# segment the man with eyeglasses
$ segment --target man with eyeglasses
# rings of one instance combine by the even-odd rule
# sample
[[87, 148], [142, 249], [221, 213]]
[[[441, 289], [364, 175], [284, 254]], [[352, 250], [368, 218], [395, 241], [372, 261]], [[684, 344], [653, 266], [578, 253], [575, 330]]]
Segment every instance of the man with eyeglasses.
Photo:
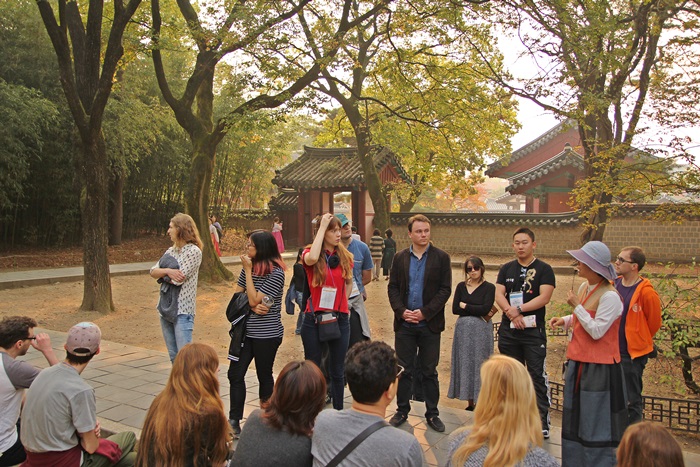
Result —
[[513, 234], [513, 248], [516, 255], [516, 259], [502, 266], [499, 271], [496, 283], [496, 304], [504, 312], [498, 332], [498, 348], [500, 353], [516, 359], [526, 366], [534, 385], [542, 426], [542, 432], [545, 439], [550, 438], [549, 411], [550, 404], [548, 379], [545, 366], [547, 340], [545, 328], [545, 308], [552, 296], [555, 286], [555, 275], [550, 265], [534, 257], [536, 245], [534, 231], [522, 226]]
[[621, 361], [625, 377], [628, 399], [628, 420], [630, 425], [643, 419], [643, 408], [641, 395], [643, 387], [643, 372], [650, 355], [654, 354], [653, 338], [661, 325], [661, 303], [658, 295], [648, 279], [640, 277], [639, 273], [646, 263], [646, 257], [641, 247], [631, 246], [622, 249], [615, 261], [614, 266], [618, 276], [614, 284], [623, 301], [623, 311], [619, 331], [619, 340]]
[[26, 457], [25, 451], [18, 434], [18, 423], [24, 392], [33, 382], [40, 370], [29, 364], [15, 358], [25, 355], [31, 346], [42, 353], [50, 365], [57, 364], [58, 360], [51, 346], [50, 336], [44, 333], [34, 334], [34, 329], [37, 325], [36, 321], [30, 317], [18, 316], [5, 317], [0, 323], [0, 353], [2, 360], [0, 367], [0, 411], [3, 415], [0, 419], [0, 467], [16, 465], [24, 461]]

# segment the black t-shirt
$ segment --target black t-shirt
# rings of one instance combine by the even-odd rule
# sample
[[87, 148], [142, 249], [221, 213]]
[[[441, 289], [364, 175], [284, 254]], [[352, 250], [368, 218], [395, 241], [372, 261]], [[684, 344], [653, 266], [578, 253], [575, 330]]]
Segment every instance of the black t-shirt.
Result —
[[[502, 266], [499, 271], [496, 283], [505, 286], [506, 291], [505, 296], [510, 302], [510, 293], [523, 291], [523, 304], [539, 296], [541, 285], [548, 285], [555, 286], [555, 276], [553, 270], [550, 265], [536, 258], [530, 265], [526, 267], [519, 264], [517, 260], [512, 261]], [[543, 329], [545, 324], [545, 306], [535, 310], [523, 312], [525, 316], [534, 314], [537, 318], [537, 327]], [[504, 312], [502, 316], [502, 323], [498, 332], [510, 329], [510, 321]]]

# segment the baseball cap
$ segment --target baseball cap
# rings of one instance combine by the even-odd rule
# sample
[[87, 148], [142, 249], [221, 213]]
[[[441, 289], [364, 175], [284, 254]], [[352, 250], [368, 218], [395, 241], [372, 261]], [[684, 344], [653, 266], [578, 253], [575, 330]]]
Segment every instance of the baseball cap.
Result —
[[350, 221], [345, 214], [341, 213], [337, 214], [335, 214], [335, 217], [339, 219], [341, 226], [342, 227], [343, 227], [349, 223], [350, 223]]
[[100, 328], [95, 324], [91, 322], [82, 322], [73, 326], [68, 332], [65, 350], [73, 355], [78, 356], [88, 356], [96, 353], [100, 346], [101, 336]]

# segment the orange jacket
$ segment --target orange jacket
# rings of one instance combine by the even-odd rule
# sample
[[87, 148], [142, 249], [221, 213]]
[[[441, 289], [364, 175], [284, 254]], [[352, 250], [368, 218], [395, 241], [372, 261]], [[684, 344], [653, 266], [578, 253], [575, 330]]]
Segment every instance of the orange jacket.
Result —
[[646, 355], [653, 351], [653, 337], [659, 329], [661, 325], [661, 303], [658, 294], [654, 289], [649, 280], [645, 278], [640, 278], [641, 282], [636, 289], [631, 299], [629, 309], [626, 316], [625, 333], [629, 355], [634, 359], [635, 358]]

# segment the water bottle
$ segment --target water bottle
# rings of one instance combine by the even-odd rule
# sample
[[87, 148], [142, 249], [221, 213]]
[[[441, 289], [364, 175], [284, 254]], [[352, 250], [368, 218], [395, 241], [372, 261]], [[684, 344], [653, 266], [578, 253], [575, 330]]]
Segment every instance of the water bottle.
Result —
[[274, 300], [270, 297], [266, 295], [262, 297], [262, 304], [269, 308], [271, 308], [274, 303]]

